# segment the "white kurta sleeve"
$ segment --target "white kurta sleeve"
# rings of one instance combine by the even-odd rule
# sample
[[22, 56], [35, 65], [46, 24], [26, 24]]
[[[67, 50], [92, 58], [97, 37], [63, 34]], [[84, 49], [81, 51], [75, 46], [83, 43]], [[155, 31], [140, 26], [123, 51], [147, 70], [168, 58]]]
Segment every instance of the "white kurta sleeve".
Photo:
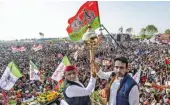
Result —
[[103, 79], [108, 80], [112, 72], [103, 72], [101, 68], [97, 74], [99, 77], [99, 78]]
[[67, 97], [71, 97], [69, 98], [75, 97], [86, 96], [90, 95], [93, 91], [95, 87], [96, 79], [97, 78], [91, 77], [88, 85], [86, 88], [80, 87], [76, 85], [69, 86], [66, 90], [66, 93]]
[[66, 101], [62, 99], [60, 103], [60, 105], [69, 105]]
[[136, 85], [134, 86], [133, 86], [129, 94], [129, 104], [132, 105], [139, 105], [139, 93], [138, 86]]

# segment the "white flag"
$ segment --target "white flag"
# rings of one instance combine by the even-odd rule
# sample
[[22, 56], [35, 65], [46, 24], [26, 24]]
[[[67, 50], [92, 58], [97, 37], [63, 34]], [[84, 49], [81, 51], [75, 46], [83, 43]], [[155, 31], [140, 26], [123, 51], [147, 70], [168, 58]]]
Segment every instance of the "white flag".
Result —
[[10, 90], [14, 85], [17, 80], [21, 77], [22, 77], [22, 74], [21, 74], [19, 69], [18, 68], [14, 63], [15, 62], [10, 62], [6, 68], [6, 69], [2, 76], [0, 80], [0, 87], [5, 90]]
[[70, 65], [71, 65], [71, 64], [67, 56], [64, 56], [61, 63], [59, 65], [56, 69], [51, 78], [54, 80], [58, 81], [59, 82], [62, 78], [64, 74], [64, 67]]
[[30, 60], [30, 80], [40, 80], [40, 73], [36, 65]]
[[136, 74], [132, 77], [137, 83], [138, 84], [140, 80], [140, 78], [141, 70], [138, 70]]
[[74, 59], [77, 60], [78, 56], [78, 52], [77, 50], [74, 54]]

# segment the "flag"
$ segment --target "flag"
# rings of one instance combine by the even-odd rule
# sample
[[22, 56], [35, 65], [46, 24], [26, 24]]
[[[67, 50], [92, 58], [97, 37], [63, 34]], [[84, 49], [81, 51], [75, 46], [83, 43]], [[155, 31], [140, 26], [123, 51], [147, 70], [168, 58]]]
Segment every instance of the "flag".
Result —
[[71, 65], [71, 64], [67, 56], [64, 56], [61, 63], [59, 65], [56, 69], [51, 78], [54, 80], [58, 81], [59, 82], [62, 78], [64, 74], [64, 67], [70, 65]]
[[35, 45], [31, 48], [33, 49], [31, 50], [38, 51], [42, 49], [42, 45]]
[[78, 52], [77, 50], [74, 54], [74, 59], [77, 60], [78, 56]]
[[40, 73], [36, 65], [30, 60], [30, 80], [40, 80]]
[[14, 85], [17, 80], [21, 77], [22, 77], [22, 75], [20, 71], [17, 66], [16, 66], [14, 62], [10, 62], [6, 68], [6, 69], [2, 76], [0, 80], [0, 85], [1, 83], [0, 87], [5, 90], [10, 90]]
[[12, 46], [12, 51], [13, 53], [18, 52], [22, 51], [20, 52], [25, 51], [26, 51], [25, 47], [24, 46], [18, 47], [16, 47]]
[[39, 31], [39, 35], [43, 37], [44, 35], [44, 33], [40, 32]]
[[170, 64], [170, 61], [168, 57], [166, 57], [165, 60], [165, 64], [168, 65]]
[[136, 74], [132, 77], [137, 83], [138, 84], [140, 80], [140, 78], [141, 70], [138, 70]]
[[68, 33], [71, 40], [74, 41], [79, 41], [82, 37], [83, 35], [86, 31], [88, 27], [88, 25], [91, 25], [92, 29], [94, 30], [100, 27], [100, 18], [98, 6], [98, 1], [88, 1], [82, 5], [79, 9], [76, 15], [68, 19], [69, 26], [68, 26], [66, 30], [67, 30]]

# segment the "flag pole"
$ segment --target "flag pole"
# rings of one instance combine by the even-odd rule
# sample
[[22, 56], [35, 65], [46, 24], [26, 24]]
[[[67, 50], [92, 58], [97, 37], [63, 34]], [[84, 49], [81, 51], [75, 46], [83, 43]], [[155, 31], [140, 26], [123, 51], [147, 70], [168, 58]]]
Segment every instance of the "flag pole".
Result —
[[118, 46], [122, 49], [123, 48], [125, 48], [119, 44], [109, 32], [103, 24], [101, 24], [101, 27], [103, 27], [102, 31], [104, 29], [110, 36], [115, 42], [117, 45]]

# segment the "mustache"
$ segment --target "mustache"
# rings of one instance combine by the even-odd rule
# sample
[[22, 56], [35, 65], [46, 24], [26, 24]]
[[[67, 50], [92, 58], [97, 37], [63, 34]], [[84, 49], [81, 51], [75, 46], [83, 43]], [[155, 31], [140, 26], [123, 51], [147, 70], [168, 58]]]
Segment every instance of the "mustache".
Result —
[[119, 76], [123, 76], [123, 73], [119, 72], [117, 72], [116, 75]]

